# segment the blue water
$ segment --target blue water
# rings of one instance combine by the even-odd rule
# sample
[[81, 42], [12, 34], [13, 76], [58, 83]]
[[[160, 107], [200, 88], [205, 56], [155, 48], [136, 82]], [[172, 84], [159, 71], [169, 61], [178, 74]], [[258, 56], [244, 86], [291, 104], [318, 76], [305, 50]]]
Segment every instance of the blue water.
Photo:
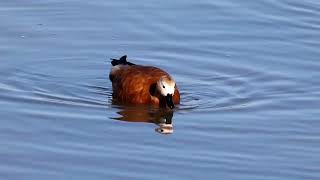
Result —
[[[320, 2], [315, 0], [300, 1], [296, 0], [222, 1], [203, 0], [199, 1], [184, 0], [170, 1], [112, 1], [96, 0], [92, 1], [76, 0], [69, 1], [53, 0], [37, 1], [1, 0], [0, 6], [0, 179], [20, 180], [25, 179], [156, 179], [206, 179], [281, 180], [320, 180], [320, 60]], [[181, 91], [181, 103], [172, 114], [164, 114], [159, 110], [150, 108], [116, 105], [112, 103], [112, 89], [108, 76], [111, 64], [109, 58], [117, 58], [125, 54], [133, 63], [156, 66], [166, 70], [174, 77]]]

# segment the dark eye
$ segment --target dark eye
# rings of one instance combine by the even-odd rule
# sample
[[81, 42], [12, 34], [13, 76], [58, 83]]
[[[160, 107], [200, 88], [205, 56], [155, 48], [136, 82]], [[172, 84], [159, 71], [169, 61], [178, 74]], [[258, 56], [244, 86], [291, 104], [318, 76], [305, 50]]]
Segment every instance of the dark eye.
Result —
[[163, 87], [164, 88], [165, 88], [164, 84]]

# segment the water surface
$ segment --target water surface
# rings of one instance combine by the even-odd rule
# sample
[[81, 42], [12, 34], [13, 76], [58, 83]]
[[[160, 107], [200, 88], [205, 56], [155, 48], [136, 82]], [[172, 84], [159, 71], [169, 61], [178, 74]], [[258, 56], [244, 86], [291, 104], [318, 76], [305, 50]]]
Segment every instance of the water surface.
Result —
[[[251, 179], [280, 180], [320, 179], [320, 110], [320, 3], [315, 0], [300, 1], [296, 0], [226, 1], [146, 1], [85, 1], [81, 0], [65, 1], [56, 0], [36, 1], [5, 0], [0, 2], [0, 52], [1, 56], [0, 75], [0, 179], [181, 179]], [[170, 113], [148, 107], [124, 106], [112, 103], [112, 90], [108, 75], [111, 66], [109, 58], [116, 58], [125, 54], [133, 63], [157, 66], [171, 73], [181, 90], [182, 102], [174, 112]]]

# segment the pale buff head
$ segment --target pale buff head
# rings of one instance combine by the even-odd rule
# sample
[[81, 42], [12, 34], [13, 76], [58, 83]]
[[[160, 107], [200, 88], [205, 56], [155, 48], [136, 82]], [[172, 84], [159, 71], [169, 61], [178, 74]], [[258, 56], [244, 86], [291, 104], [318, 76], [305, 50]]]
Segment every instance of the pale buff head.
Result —
[[169, 108], [173, 109], [174, 108], [173, 97], [175, 90], [176, 83], [175, 82], [173, 79], [167, 76], [163, 76], [158, 80], [157, 85], [157, 89], [160, 94], [165, 97], [166, 101], [166, 105], [167, 104]]
[[157, 85], [157, 89], [161, 94], [163, 96], [167, 96], [168, 94], [173, 95], [174, 95], [175, 87], [176, 84], [174, 80], [171, 78], [167, 76], [163, 76], [158, 80]]

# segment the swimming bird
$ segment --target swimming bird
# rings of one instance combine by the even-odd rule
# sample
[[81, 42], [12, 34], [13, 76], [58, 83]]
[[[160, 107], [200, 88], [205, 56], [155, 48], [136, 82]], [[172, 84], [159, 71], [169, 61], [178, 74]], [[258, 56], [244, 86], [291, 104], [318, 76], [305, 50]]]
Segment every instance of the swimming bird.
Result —
[[168, 73], [161, 69], [156, 67], [151, 66], [137, 65], [133, 63], [127, 61], [127, 56], [125, 55], [118, 59], [111, 59], [112, 67], [108, 78], [112, 81], [113, 97], [117, 102], [128, 104], [140, 104], [149, 105], [173, 109], [175, 105], [180, 103], [180, 94], [177, 86], [174, 80]]

